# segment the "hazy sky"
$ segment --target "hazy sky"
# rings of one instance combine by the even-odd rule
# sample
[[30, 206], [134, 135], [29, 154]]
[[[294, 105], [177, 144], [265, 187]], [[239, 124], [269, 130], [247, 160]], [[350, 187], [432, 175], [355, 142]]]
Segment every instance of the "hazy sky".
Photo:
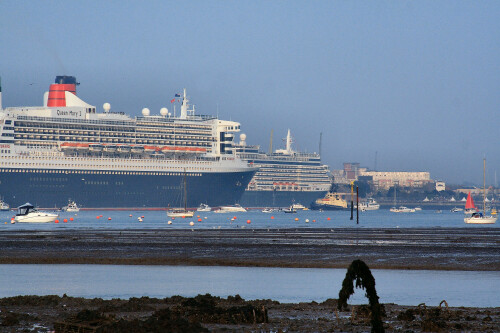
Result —
[[373, 169], [378, 151], [377, 170], [430, 171], [432, 178], [454, 183], [473, 182], [482, 184], [482, 158], [487, 156], [487, 181], [493, 184], [495, 169], [500, 174], [499, 116], [500, 96], [500, 1], [164, 1], [66, 1], [0, 1], [0, 67], [4, 106], [41, 105], [43, 94], [57, 75], [74, 75], [81, 84], [77, 89], [79, 97], [101, 109], [104, 102], [110, 102], [112, 110], [138, 115], [143, 107], [149, 107], [154, 114], [163, 106], [170, 108], [170, 99], [185, 86], [199, 114], [216, 114], [218, 108], [220, 118], [240, 121], [248, 143], [261, 145], [267, 152], [271, 130], [274, 130], [274, 147], [281, 144], [288, 128], [292, 130], [296, 148], [309, 152], [318, 151], [319, 133], [323, 133], [322, 158], [333, 169], [340, 169], [343, 162], [358, 162]]

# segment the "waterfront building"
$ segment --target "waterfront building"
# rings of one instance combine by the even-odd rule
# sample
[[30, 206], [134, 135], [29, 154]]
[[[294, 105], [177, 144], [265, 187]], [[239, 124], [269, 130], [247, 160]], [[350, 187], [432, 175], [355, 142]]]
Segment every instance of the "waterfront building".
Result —
[[422, 187], [426, 184], [434, 182], [430, 178], [430, 172], [405, 172], [397, 171], [399, 172], [377, 171], [364, 171], [360, 173], [360, 176], [370, 176], [373, 180], [373, 184], [376, 189], [388, 189], [396, 185], [404, 187]]

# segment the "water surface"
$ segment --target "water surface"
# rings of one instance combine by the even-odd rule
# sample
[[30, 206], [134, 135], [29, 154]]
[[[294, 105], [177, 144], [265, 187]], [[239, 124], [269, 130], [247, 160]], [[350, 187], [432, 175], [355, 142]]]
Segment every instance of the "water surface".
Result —
[[[271, 299], [283, 302], [320, 302], [330, 298], [337, 298], [346, 272], [342, 269], [279, 268], [186, 266], [132, 266], [110, 265], [0, 265], [0, 297], [23, 295], [46, 295], [55, 294], [90, 298], [97, 297], [108, 299], [146, 296], [160, 298], [178, 295], [189, 297], [207, 293], [223, 297], [238, 294], [245, 299]], [[441, 271], [377, 270], [372, 270], [376, 283], [376, 289], [382, 303], [394, 303], [402, 305], [416, 305], [423, 303], [436, 307], [443, 299], [451, 306], [484, 307], [500, 307], [500, 272]], [[355, 304], [367, 303], [363, 290], [357, 289], [355, 293], [348, 303]]]
[[[296, 214], [286, 214], [282, 212], [266, 213], [259, 211], [251, 211], [243, 213], [227, 213], [221, 214], [210, 212], [197, 212], [194, 217], [185, 219], [181, 218], [173, 219], [167, 217], [165, 211], [81, 211], [77, 213], [65, 212], [60, 212], [59, 223], [40, 224], [36, 223], [25, 223], [9, 224], [14, 212], [0, 212], [0, 230], [50, 230], [62, 228], [67, 229], [125, 229], [188, 228], [202, 229], [261, 228], [336, 228], [343, 227], [374, 228], [427, 228], [431, 227], [450, 228], [464, 227], [477, 228], [495, 228], [498, 224], [478, 226], [464, 223], [464, 213], [455, 213], [445, 210], [441, 213], [429, 210], [425, 210], [412, 213], [393, 213], [386, 209], [374, 211], [360, 212], [359, 224], [356, 224], [356, 216], [350, 221], [350, 211], [300, 211]], [[142, 222], [137, 219], [141, 216]]]

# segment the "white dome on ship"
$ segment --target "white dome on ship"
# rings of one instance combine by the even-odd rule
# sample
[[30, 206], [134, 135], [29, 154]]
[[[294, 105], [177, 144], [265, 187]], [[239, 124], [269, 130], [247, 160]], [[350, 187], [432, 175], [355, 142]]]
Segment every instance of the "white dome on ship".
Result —
[[164, 107], [160, 109], [160, 114], [163, 116], [167, 116], [168, 114], [168, 109], [165, 107]]
[[239, 139], [240, 137], [240, 141], [245, 141], [247, 137], [246, 134], [242, 133], [241, 135], [240, 133]]
[[142, 115], [145, 116], [149, 116], [150, 114], [150, 110], [147, 108], [143, 108], [142, 111]]
[[111, 105], [110, 107], [110, 103], [107, 103], [107, 102], [103, 104], [103, 108], [105, 112], [109, 112]]

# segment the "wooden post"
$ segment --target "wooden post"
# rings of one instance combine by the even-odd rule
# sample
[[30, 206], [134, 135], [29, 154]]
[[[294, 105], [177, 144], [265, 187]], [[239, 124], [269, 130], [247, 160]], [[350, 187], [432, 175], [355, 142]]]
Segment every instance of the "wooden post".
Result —
[[351, 213], [350, 220], [353, 220], [353, 188], [354, 182], [351, 182]]
[[357, 206], [356, 210], [357, 224], [359, 224], [359, 188], [360, 187], [356, 186], [356, 196]]

